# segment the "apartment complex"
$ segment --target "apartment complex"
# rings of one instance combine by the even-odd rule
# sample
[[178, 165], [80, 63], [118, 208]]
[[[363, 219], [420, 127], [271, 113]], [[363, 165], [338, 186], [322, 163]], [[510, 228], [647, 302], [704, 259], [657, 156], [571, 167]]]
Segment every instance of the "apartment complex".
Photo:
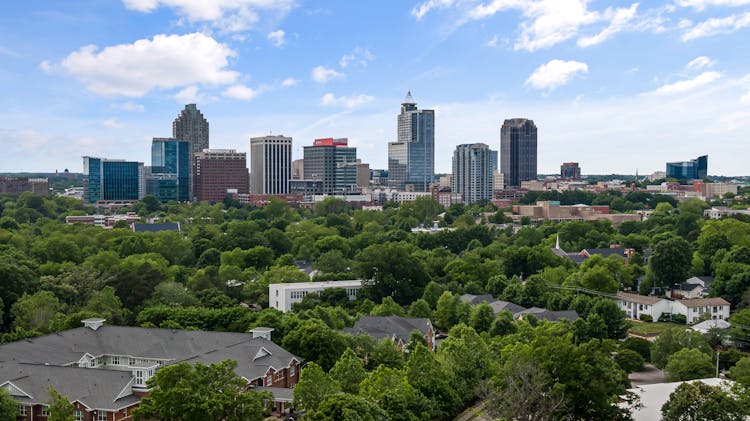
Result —
[[493, 173], [496, 169], [497, 155], [496, 151], [491, 151], [488, 145], [480, 143], [458, 145], [454, 151], [452, 163], [451, 192], [462, 194], [464, 203], [469, 204], [482, 200], [489, 200], [493, 199], [494, 183]]

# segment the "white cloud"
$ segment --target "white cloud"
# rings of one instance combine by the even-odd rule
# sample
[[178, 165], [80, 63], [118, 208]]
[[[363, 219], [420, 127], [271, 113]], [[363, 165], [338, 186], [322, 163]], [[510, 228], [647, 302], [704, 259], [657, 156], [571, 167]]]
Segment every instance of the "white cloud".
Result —
[[411, 14], [418, 20], [422, 19], [429, 12], [434, 9], [439, 9], [451, 6], [453, 4], [453, 0], [428, 0], [419, 4], [412, 9]]
[[342, 68], [344, 68], [353, 63], [365, 67], [367, 66], [369, 62], [373, 61], [375, 57], [367, 48], [356, 47], [351, 53], [345, 55], [340, 59], [339, 64]]
[[281, 47], [285, 44], [285, 32], [282, 30], [271, 31], [267, 36], [268, 40], [272, 42], [275, 46], [280, 48]]
[[540, 66], [530, 75], [525, 84], [530, 85], [535, 89], [551, 91], [568, 83], [571, 79], [577, 75], [588, 73], [588, 64], [576, 61], [566, 61], [555, 59]]
[[173, 96], [178, 102], [182, 104], [189, 103], [195, 103], [202, 102], [205, 97], [204, 95], [200, 93], [198, 87], [194, 85], [192, 85], [184, 88], [178, 92]]
[[281, 86], [284, 87], [292, 87], [298, 85], [300, 81], [297, 79], [290, 77], [285, 79], [281, 82]]
[[246, 86], [241, 84], [237, 84], [229, 87], [223, 92], [223, 96], [239, 100], [248, 101], [253, 99], [260, 94], [260, 90], [255, 90]]
[[102, 122], [102, 126], [109, 128], [120, 129], [125, 127], [125, 125], [119, 122], [116, 119], [113, 118], [105, 120]]
[[367, 95], [361, 95], [343, 96], [337, 97], [331, 93], [327, 93], [321, 98], [320, 105], [343, 106], [347, 108], [353, 108], [373, 101], [374, 97]]
[[144, 112], [144, 105], [140, 104], [129, 101], [127, 102], [112, 104], [110, 108], [116, 109], [121, 111], [132, 112]]
[[324, 84], [333, 79], [342, 77], [345, 75], [333, 69], [327, 68], [321, 65], [313, 68], [311, 73], [311, 77], [315, 82]]
[[750, 4], [750, 0], [677, 0], [676, 4], [683, 7], [692, 7], [698, 10], [702, 10], [710, 6], [740, 6]]
[[740, 102], [745, 105], [750, 105], [750, 91], [747, 92], [747, 93], [740, 98]]
[[83, 82], [89, 91], [97, 94], [141, 97], [155, 89], [172, 89], [194, 84], [217, 85], [231, 84], [237, 79], [238, 73], [228, 69], [229, 58], [236, 56], [235, 52], [227, 46], [218, 42], [209, 36], [199, 33], [182, 35], [157, 35], [152, 39], [142, 39], [130, 44], [123, 44], [107, 47], [99, 51], [95, 45], [85, 46], [67, 56], [61, 63], [63, 69]]
[[161, 7], [173, 9], [178, 15], [190, 22], [209, 22], [216, 28], [228, 33], [244, 31], [253, 27], [259, 20], [259, 12], [271, 12], [283, 15], [289, 12], [294, 5], [294, 0], [123, 0], [124, 5], [129, 9], [145, 13], [151, 13]]
[[653, 92], [656, 95], [669, 95], [687, 93], [716, 81], [721, 77], [720, 73], [712, 71], [708, 72], [704, 72], [692, 79], [686, 80], [664, 85]]
[[40, 70], [48, 74], [53, 74], [54, 71], [53, 66], [48, 60], [43, 60], [45, 61], [40, 62], [38, 66]]
[[498, 37], [499, 36], [495, 35], [491, 39], [487, 41], [484, 45], [488, 47], [496, 47], [498, 42]]
[[694, 39], [722, 34], [728, 34], [739, 30], [746, 27], [750, 27], [750, 11], [742, 14], [735, 14], [722, 18], [711, 18], [696, 25], [682, 34], [682, 41], [689, 41]]
[[706, 56], [700, 56], [690, 61], [686, 66], [686, 70], [691, 71], [696, 71], [711, 67], [713, 67], [716, 63], [716, 61], [711, 59]]
[[610, 25], [597, 34], [592, 36], [584, 37], [579, 38], [577, 42], [578, 46], [583, 47], [587, 47], [599, 44], [611, 38], [616, 34], [629, 28], [637, 13], [638, 3], [634, 3], [628, 8], [619, 8], [613, 11], [609, 8], [605, 13], [606, 18], [610, 21]]

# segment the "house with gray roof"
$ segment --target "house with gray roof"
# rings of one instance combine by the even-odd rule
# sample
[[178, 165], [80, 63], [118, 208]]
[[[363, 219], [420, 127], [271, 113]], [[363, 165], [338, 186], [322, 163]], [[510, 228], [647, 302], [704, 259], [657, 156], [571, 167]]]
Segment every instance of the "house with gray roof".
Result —
[[[246, 380], [249, 387], [292, 388], [299, 379], [300, 359], [269, 340], [273, 328], [257, 328], [248, 333], [217, 332], [114, 326], [106, 326], [103, 319], [86, 319], [83, 327], [0, 345], [0, 386], [8, 385], [13, 395], [29, 413], [42, 415], [43, 404], [48, 398], [36, 382], [61, 385], [60, 391], [86, 410], [83, 421], [120, 420], [124, 408], [128, 412], [141, 401], [136, 397], [148, 394], [147, 382], [160, 367], [179, 362], [211, 364], [227, 360], [237, 361], [236, 374]], [[106, 412], [108, 418], [93, 418], [101, 411]], [[283, 400], [279, 400], [276, 407], [283, 411]], [[105, 384], [94, 391], [90, 390], [93, 386]]]
[[434, 350], [436, 346], [435, 335], [435, 331], [429, 319], [425, 318], [412, 318], [396, 316], [362, 316], [354, 325], [352, 328], [345, 328], [343, 332], [354, 335], [364, 334], [372, 337], [379, 341], [385, 339], [391, 340], [400, 349], [404, 350], [404, 346], [408, 343], [412, 332], [416, 330], [422, 333], [429, 348]]

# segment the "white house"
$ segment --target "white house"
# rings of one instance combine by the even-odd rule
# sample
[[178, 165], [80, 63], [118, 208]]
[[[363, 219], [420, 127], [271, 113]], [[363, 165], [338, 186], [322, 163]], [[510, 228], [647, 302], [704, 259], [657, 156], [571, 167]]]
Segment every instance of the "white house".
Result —
[[293, 303], [299, 303], [308, 294], [314, 292], [319, 292], [331, 288], [342, 288], [346, 290], [349, 300], [353, 300], [357, 298], [358, 291], [362, 286], [362, 280], [346, 280], [342, 281], [310, 282], [269, 284], [269, 307], [285, 312], [291, 311]]
[[663, 313], [670, 313], [672, 309], [671, 301], [658, 297], [635, 294], [623, 292], [618, 292], [617, 297], [617, 303], [621, 310], [625, 311], [627, 318], [640, 319], [641, 314], [651, 315], [652, 321], [656, 322]]
[[[689, 325], [705, 318], [711, 319], [726, 320], [729, 318], [730, 310], [730, 303], [719, 297], [714, 298], [686, 299], [674, 301], [672, 308], [672, 314], [680, 314], [685, 316]], [[708, 314], [708, 316], [703, 315]]]

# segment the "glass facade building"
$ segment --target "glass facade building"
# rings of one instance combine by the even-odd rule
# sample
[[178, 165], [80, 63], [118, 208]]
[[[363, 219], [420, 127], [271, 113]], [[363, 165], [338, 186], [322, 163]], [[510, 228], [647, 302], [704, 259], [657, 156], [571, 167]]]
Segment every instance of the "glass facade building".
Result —
[[162, 202], [174, 201], [187, 202], [191, 201], [190, 186], [191, 166], [190, 162], [191, 151], [189, 142], [170, 138], [154, 138], [152, 142], [152, 160], [151, 173], [147, 178], [146, 186], [147, 194], [153, 195]]
[[522, 181], [537, 180], [537, 128], [532, 120], [522, 118], [506, 119], [501, 128], [500, 151], [500, 170], [503, 174], [505, 187], [520, 187]]
[[397, 123], [397, 141], [389, 143], [388, 151], [389, 173], [389, 181], [392, 186], [402, 190], [406, 184], [412, 184], [417, 191], [429, 191], [429, 186], [434, 180], [434, 110], [419, 110], [409, 91], [401, 105], [401, 112], [398, 116]]
[[493, 199], [493, 173], [496, 167], [497, 153], [490, 150], [488, 145], [481, 143], [458, 145], [454, 151], [452, 165], [453, 171], [451, 179], [451, 192], [462, 194], [464, 203], [471, 204], [484, 199], [489, 200]]
[[304, 180], [319, 180], [323, 182], [323, 194], [338, 194], [357, 190], [357, 163], [356, 148], [347, 146], [349, 141], [345, 138], [339, 139], [328, 138], [324, 139], [316, 139], [313, 146], [304, 146]]
[[135, 201], [143, 197], [143, 163], [120, 160], [111, 160], [93, 157], [83, 157], [84, 175], [84, 202], [94, 204], [101, 201]]
[[690, 161], [666, 163], [666, 177], [689, 180], [701, 180], [707, 178], [707, 162], [708, 156], [704, 155]]
[[[173, 131], [172, 138], [189, 142], [190, 153], [189, 162], [190, 167], [189, 174], [194, 174], [195, 154], [209, 148], [209, 123], [195, 104], [187, 104], [178, 117], [173, 122]], [[194, 183], [192, 178], [189, 183], [189, 193], [195, 196], [193, 192], [194, 188]]]

